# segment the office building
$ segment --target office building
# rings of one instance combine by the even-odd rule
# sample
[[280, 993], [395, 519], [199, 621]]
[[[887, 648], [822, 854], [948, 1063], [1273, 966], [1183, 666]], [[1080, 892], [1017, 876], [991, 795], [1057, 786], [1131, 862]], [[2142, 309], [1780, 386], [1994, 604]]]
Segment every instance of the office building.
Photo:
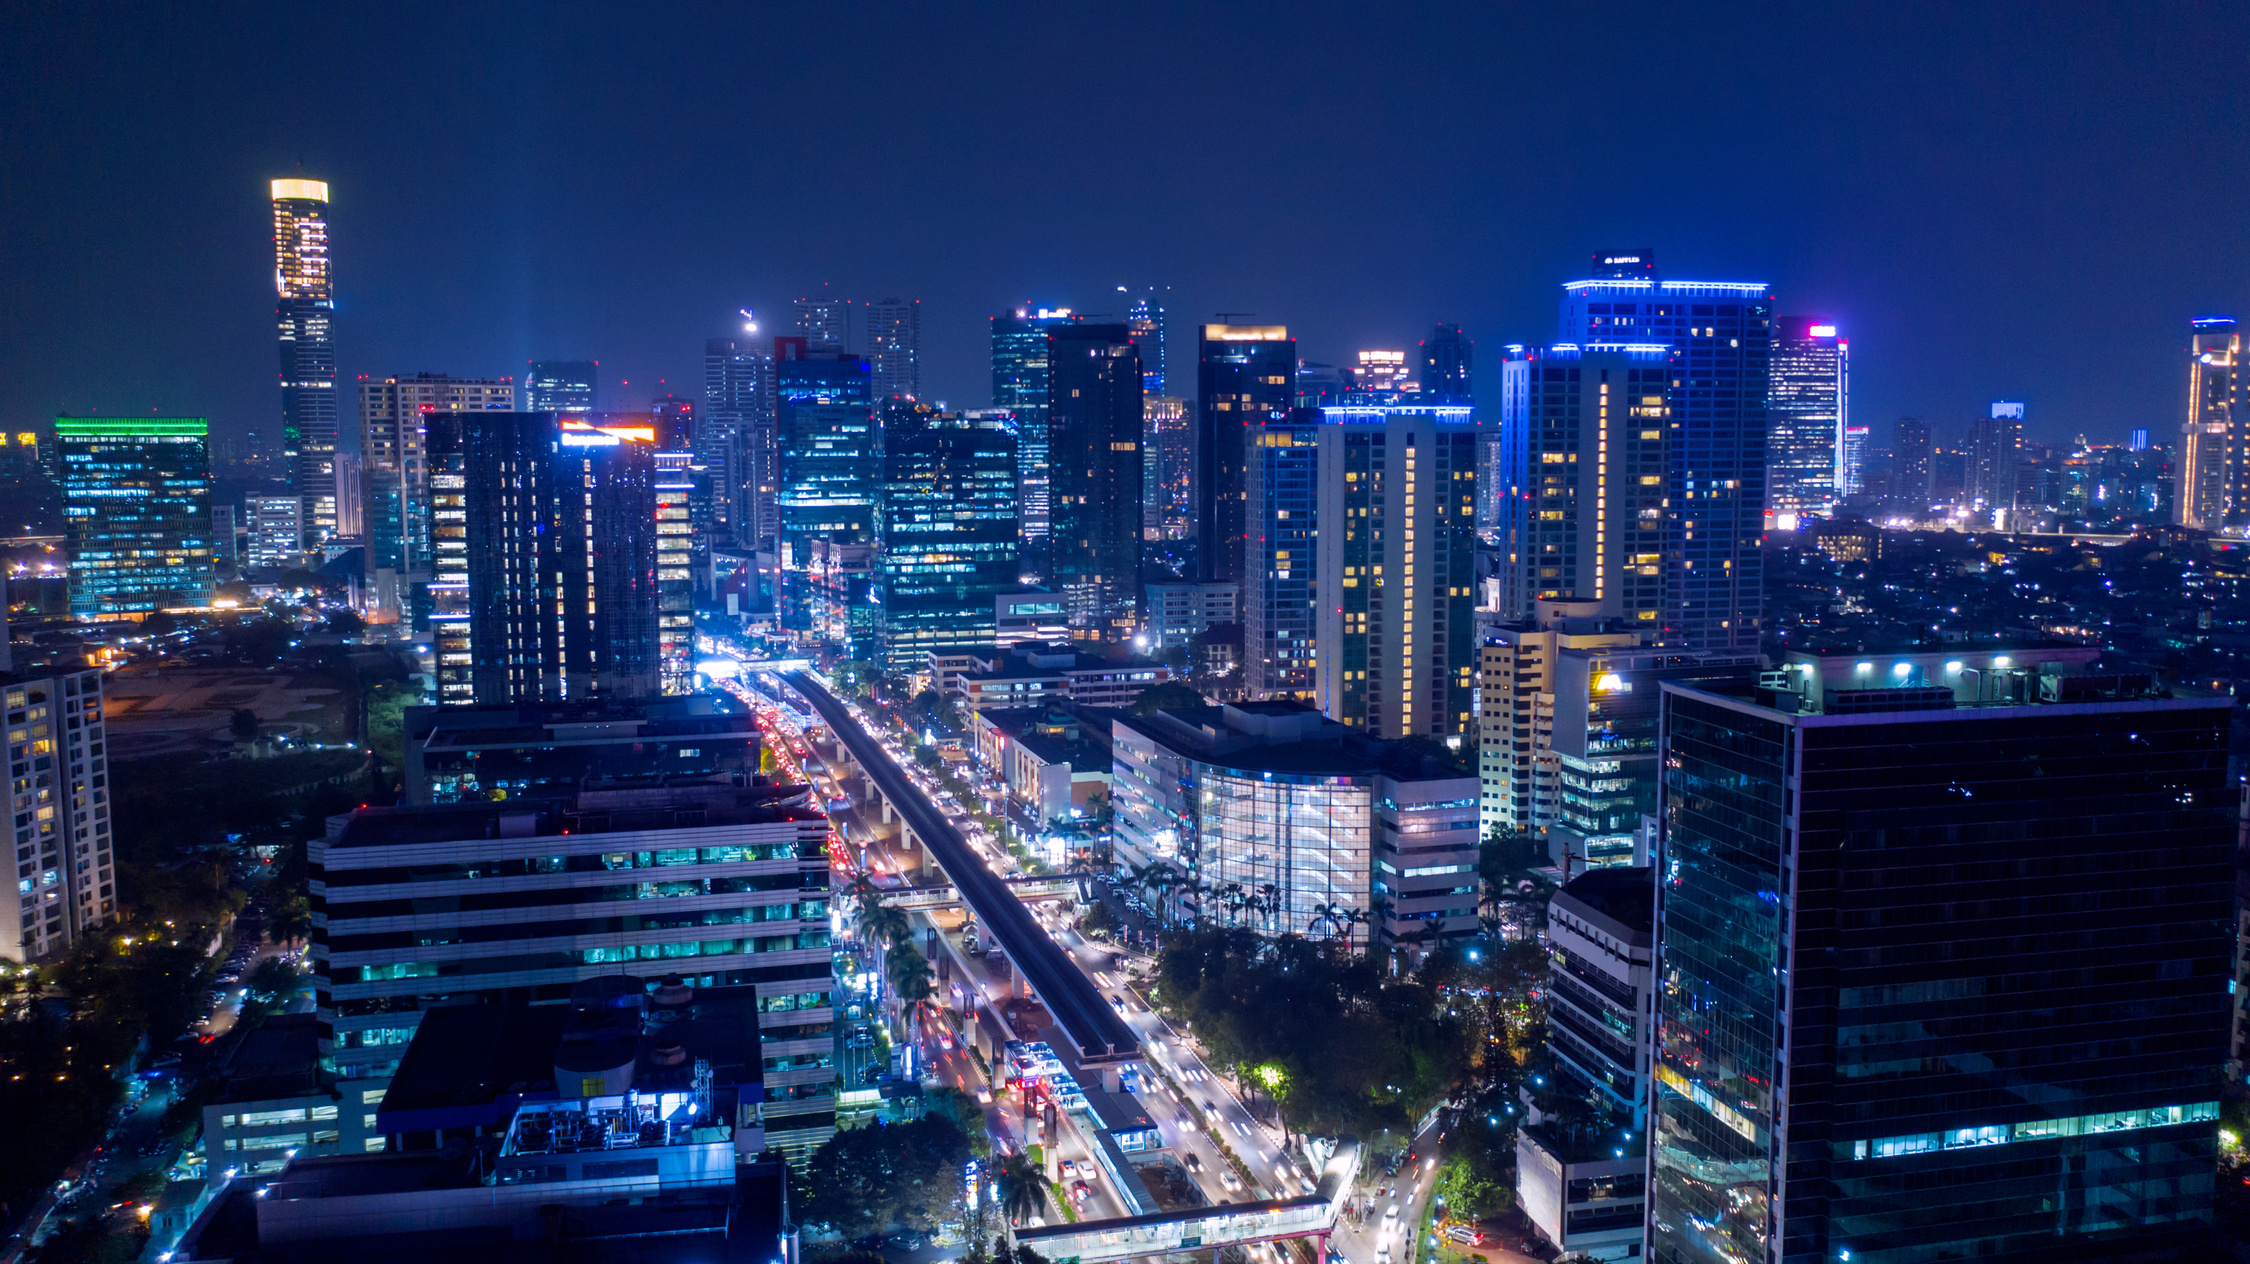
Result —
[[1171, 894], [1180, 916], [1215, 925], [1232, 916], [1263, 933], [1292, 933], [1347, 942], [1354, 950], [1425, 949], [1436, 941], [1476, 934], [1477, 781], [1468, 769], [1330, 721], [1304, 704], [1277, 700], [1225, 706], [1194, 706], [1150, 714], [1112, 716], [1114, 859], [1119, 871], [1157, 863], [1221, 891], [1231, 888], [1266, 899], [1264, 907], [1227, 911], [1215, 901], [1198, 910], [1191, 895]]
[[869, 304], [865, 314], [865, 350], [871, 369], [873, 398], [879, 403], [890, 399], [917, 400], [921, 398], [920, 352], [920, 301], [892, 298]]
[[1840, 498], [1862, 495], [1867, 491], [1867, 465], [1869, 458], [1869, 427], [1863, 424], [1846, 424], [1841, 433], [1837, 471], [1837, 490]]
[[11, 435], [0, 431], [0, 484], [17, 487], [55, 479], [56, 452], [52, 442], [43, 442], [38, 432], [26, 430]]
[[1926, 514], [1936, 500], [1933, 479], [1934, 446], [1929, 425], [1924, 419], [1901, 416], [1893, 427], [1891, 500], [1912, 514]]
[[304, 558], [302, 547], [302, 499], [294, 494], [252, 494], [246, 498], [247, 541], [246, 564], [255, 568], [280, 568], [300, 566]]
[[239, 564], [240, 554], [238, 518], [239, 511], [237, 506], [228, 504], [215, 504], [212, 508], [212, 543], [214, 559], [231, 563]]
[[201, 418], [65, 418], [56, 418], [72, 615], [80, 619], [137, 619], [160, 610], [209, 607], [214, 586], [211, 506], [206, 421]]
[[1049, 328], [1050, 535], [1049, 584], [1064, 597], [1075, 639], [1124, 640], [1139, 626], [1144, 440], [1142, 367], [1128, 326], [1072, 323]]
[[1786, 317], [1775, 320], [1767, 401], [1767, 506], [1774, 529], [1793, 532], [1803, 517], [1826, 517], [1847, 491], [1843, 474], [1848, 457], [1845, 436], [1848, 420], [1848, 340], [1839, 337], [1836, 324], [1816, 318]]
[[310, 956], [324, 1048], [348, 1097], [364, 1083], [395, 1076], [426, 1010], [480, 1000], [563, 1001], [582, 983], [633, 966], [675, 974], [692, 987], [754, 987], [765, 1053], [788, 1063], [769, 1066], [765, 1120], [769, 1144], [807, 1149], [834, 1132], [835, 1084], [827, 822], [796, 787], [641, 782], [544, 798], [421, 808], [366, 808], [330, 820], [327, 834], [309, 843], [310, 861], [326, 878], [314, 897], [315, 927]]
[[752, 718], [746, 712], [722, 709], [712, 694], [638, 700], [601, 699], [566, 704], [531, 703], [494, 707], [445, 705], [407, 707], [402, 728], [403, 804], [416, 807], [566, 797], [588, 786], [699, 782], [744, 782], [759, 770], [761, 740]]
[[1986, 646], [1973, 651], [1790, 655], [1753, 688], [1664, 687], [1663, 851], [1657, 856], [1658, 1006], [1648, 1214], [1650, 1256], [1657, 1261], [2196, 1258], [2211, 1208], [2228, 1018], [2238, 799], [2226, 768], [2230, 702], [2099, 669], [2095, 648]]
[[1008, 411], [1017, 421], [1019, 445], [1019, 506], [1026, 573], [1045, 577], [1050, 517], [1049, 381], [1048, 336], [1052, 329], [1073, 323], [1077, 319], [1069, 309], [1027, 308], [992, 318], [993, 408]]
[[969, 710], [1033, 707], [1052, 701], [1068, 701], [1094, 707], [1123, 707], [1132, 704], [1144, 690], [1172, 679], [1167, 665], [1141, 656], [1107, 657], [1078, 652], [1066, 640], [1050, 644], [1021, 642], [1006, 648], [986, 647], [930, 656], [929, 663], [935, 689], [961, 700]]
[[216, 1085], [202, 1098], [202, 1148], [208, 1186], [224, 1187], [233, 1176], [256, 1178], [280, 1172], [296, 1156], [363, 1154], [383, 1151], [386, 1141], [376, 1126], [380, 1088], [366, 1101], [362, 1084], [347, 1094], [338, 1087], [334, 1073], [322, 1069], [318, 1018], [309, 1012], [274, 1015], [241, 1039], [218, 1072]]
[[2250, 436], [2250, 417], [2244, 410], [2250, 403], [2250, 365], [2244, 361], [2241, 335], [2234, 317], [2205, 317], [2192, 322], [2189, 355], [2188, 415], [2182, 427], [2174, 514], [2179, 525], [2214, 531], [2250, 518]]
[[1439, 323], [1430, 336], [1419, 344], [1418, 368], [1420, 375], [1417, 385], [1424, 403], [1473, 405], [1472, 373], [1473, 345], [1457, 324]]
[[1766, 422], [1772, 318], [1770, 288], [1762, 283], [1659, 280], [1651, 251], [1640, 249], [1597, 253], [1590, 278], [1563, 285], [1559, 342], [1575, 344], [1617, 344], [1630, 355], [1639, 347], [1665, 347], [1674, 385], [1666, 395], [1669, 469], [1663, 572], [1666, 608], [1659, 622], [1664, 645], [1699, 651], [1755, 651], [1759, 644], [1763, 578], [1761, 553], [1766, 502]]
[[328, 221], [328, 184], [323, 181], [292, 178], [271, 180], [284, 457], [295, 489], [303, 499], [304, 549], [320, 552], [335, 527], [334, 457], [340, 430], [333, 328], [334, 307]]
[[1416, 385], [1409, 375], [1406, 352], [1402, 350], [1363, 350], [1357, 353], [1357, 365], [1349, 371], [1348, 390], [1358, 398], [1350, 402], [1364, 403], [1405, 403], [1404, 396], [1413, 392]]
[[1016, 515], [1017, 439], [1006, 415], [995, 410], [973, 414], [941, 413], [926, 404], [893, 405], [886, 411], [883, 488], [878, 513], [880, 663], [893, 675], [904, 676], [922, 669], [930, 655], [995, 644], [995, 598], [1016, 591], [1019, 575], [1019, 529]]
[[[429, 633], [439, 702], [448, 705], [466, 705], [476, 700], [471, 605], [471, 556], [468, 511], [472, 438], [470, 423], [484, 416], [476, 413], [439, 413], [424, 426], [424, 449], [430, 508], [428, 580], [424, 592], [428, 610], [419, 616]], [[509, 414], [513, 416], [551, 416], [555, 413]]]
[[1285, 327], [1208, 324], [1199, 327], [1194, 493], [1196, 503], [1198, 579], [1204, 582], [1232, 582], [1246, 585], [1255, 570], [1247, 560], [1249, 439], [1254, 426], [1284, 422], [1296, 401], [1296, 346]]
[[1498, 508], [1502, 518], [1494, 533], [1501, 560], [1499, 612], [1504, 620], [1528, 620], [1541, 599], [1597, 603], [1601, 619], [1618, 619], [1653, 632], [1662, 627], [1668, 591], [1665, 561], [1671, 456], [1674, 353], [1660, 345], [1599, 342], [1541, 350], [1512, 347], [1503, 366]]
[[465, 552], [465, 612], [450, 599], [460, 575], [450, 565], [433, 565], [431, 623], [440, 665], [440, 696], [447, 699], [445, 667], [465, 622], [470, 663], [469, 694], [480, 704], [649, 696], [662, 688], [657, 592], [656, 429], [647, 415], [597, 413], [566, 421], [555, 413], [432, 413], [431, 429], [452, 432], [431, 447], [459, 457]]
[[366, 541], [366, 526], [363, 498], [364, 463], [359, 455], [340, 453], [333, 459], [337, 502], [337, 534], [341, 539], [364, 546]]
[[853, 339], [855, 306], [850, 300], [823, 296], [795, 299], [792, 308], [794, 334], [805, 341], [805, 354], [832, 357], [850, 353], [856, 348]]
[[2025, 404], [2018, 401], [1993, 401], [1987, 416], [1976, 419], [1971, 428], [1965, 472], [1964, 499], [1984, 515], [1984, 521], [2005, 527], [2021, 502], [2020, 471]]
[[0, 961], [49, 961], [64, 955], [79, 936], [110, 920], [117, 913], [102, 696], [102, 672], [79, 663], [9, 669], [8, 655], [0, 652], [0, 695], [7, 707], [14, 818], [12, 855], [17, 894], [0, 907]]
[[1021, 589], [999, 594], [994, 599], [995, 645], [1003, 650], [1027, 643], [1049, 644], [1068, 641], [1070, 632], [1066, 610], [1060, 595], [1039, 589]]
[[[1547, 938], [1549, 954], [1546, 1080], [1524, 1094], [1527, 1116], [1517, 1135], [1517, 1200], [1526, 1218], [1558, 1250], [1609, 1260], [1637, 1256], [1642, 1245], [1646, 1182], [1645, 1104], [1653, 1043], [1654, 995], [1653, 874], [1646, 866], [1595, 870], [1568, 881], [1548, 903]], [[1592, 1112], [1567, 1113], [1556, 1108], [1567, 1102], [1592, 1104]]]
[[1147, 585], [1148, 614], [1146, 628], [1150, 647], [1158, 651], [1186, 647], [1213, 626], [1232, 624], [1239, 620], [1240, 592], [1236, 585], [1223, 583], [1161, 582]]
[[1144, 395], [1143, 468], [1143, 536], [1149, 540], [1183, 540], [1192, 537], [1194, 526], [1192, 493], [1194, 431], [1189, 402], [1177, 397]]
[[1144, 296], [1133, 303], [1127, 313], [1126, 322], [1142, 365], [1144, 397], [1159, 397], [1165, 394], [1167, 377], [1166, 328], [1165, 308]]
[[583, 414], [599, 411], [598, 361], [529, 361], [519, 402], [524, 411]]
[[1478, 735], [1482, 829], [1521, 832], [1538, 831], [1555, 821], [1560, 807], [1559, 769], [1553, 748], [1563, 650], [1624, 650], [1647, 644], [1651, 634], [1644, 628], [1604, 616], [1593, 600], [1538, 599], [1531, 619], [1508, 619], [1489, 629], [1481, 642]]
[[[1258, 522], [1252, 531], [1312, 552], [1314, 581], [1306, 595], [1314, 626], [1313, 674], [1318, 705], [1331, 718], [1380, 738], [1430, 736], [1474, 749], [1478, 656], [1475, 613], [1477, 431], [1467, 405], [1400, 404], [1332, 407], [1318, 411], [1315, 521], [1318, 533], [1287, 530], [1295, 519]], [[1245, 642], [1253, 668], [1269, 651], [1278, 655], [1284, 643], [1251, 634]], [[1282, 589], [1250, 605], [1251, 620], [1296, 595]], [[1253, 459], [1253, 491], [1267, 464], [1263, 448]], [[1278, 584], [1283, 564], [1271, 563], [1269, 584]]]
[[425, 579], [430, 565], [429, 471], [425, 435], [434, 413], [514, 410], [515, 383], [502, 379], [464, 379], [424, 372], [411, 378], [397, 377], [360, 381], [358, 395], [363, 497], [367, 528], [367, 569], [377, 621], [396, 621], [404, 608], [406, 584]]
[[1345, 395], [1350, 388], [1345, 371], [1332, 364], [1299, 359], [1293, 397], [1298, 407], [1321, 407], [1338, 405], [1346, 402]]
[[1320, 544], [1320, 410], [1293, 407], [1274, 415], [1262, 408], [1250, 412], [1240, 462], [1243, 478], [1241, 499], [1242, 540], [1237, 551], [1242, 579], [1203, 579], [1205, 583], [1238, 583], [1244, 631], [1244, 686], [1252, 698], [1283, 697], [1312, 701], [1318, 688]]
[[655, 526], [654, 557], [659, 692], [670, 695], [688, 693], [694, 686], [695, 641], [694, 614], [696, 558], [700, 536], [691, 514], [694, 495], [693, 458], [683, 427], [652, 417], [657, 436], [651, 456]]
[[813, 355], [800, 340], [777, 339], [776, 365], [779, 452], [777, 497], [780, 559], [785, 572], [802, 574], [811, 560], [811, 544], [815, 539], [862, 546], [874, 541], [875, 510], [881, 477], [881, 439], [877, 429], [867, 362], [853, 355]]
[[771, 349], [748, 335], [706, 340], [703, 406], [694, 435], [694, 466], [697, 472], [697, 530], [715, 538], [723, 532], [747, 548], [771, 544], [776, 528], [779, 445], [775, 427], [774, 360]]

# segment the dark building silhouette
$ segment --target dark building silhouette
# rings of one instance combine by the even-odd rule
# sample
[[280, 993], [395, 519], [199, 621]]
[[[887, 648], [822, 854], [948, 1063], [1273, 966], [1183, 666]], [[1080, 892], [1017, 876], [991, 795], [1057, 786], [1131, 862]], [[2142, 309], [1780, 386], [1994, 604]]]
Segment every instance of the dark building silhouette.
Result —
[[1005, 412], [941, 413], [926, 404], [894, 403], [885, 409], [883, 490], [879, 509], [878, 616], [882, 659], [886, 670], [901, 676], [928, 669], [929, 654], [992, 646], [996, 640], [996, 597], [1016, 589], [1019, 581], [1019, 529], [1017, 517], [1017, 439]]
[[1473, 403], [1472, 384], [1472, 344], [1457, 324], [1440, 323], [1420, 345], [1420, 369], [1419, 392], [1424, 402], [1466, 404]]
[[1296, 345], [1284, 326], [1205, 324], [1199, 329], [1196, 467], [1193, 495], [1196, 503], [1198, 579], [1204, 582], [1244, 583], [1247, 530], [1247, 441], [1253, 425], [1284, 421], [1295, 403]]
[[1125, 324], [1056, 325], [1048, 330], [1051, 529], [1050, 536], [1051, 586], [1063, 596], [1075, 636], [1085, 639], [1120, 639], [1136, 626], [1143, 529], [1144, 460], [1143, 369], [1131, 329]]

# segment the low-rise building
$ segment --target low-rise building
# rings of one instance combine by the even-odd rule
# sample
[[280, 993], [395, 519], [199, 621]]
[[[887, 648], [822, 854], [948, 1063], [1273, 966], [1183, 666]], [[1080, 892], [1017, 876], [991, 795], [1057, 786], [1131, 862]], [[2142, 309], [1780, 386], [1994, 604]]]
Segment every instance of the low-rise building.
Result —
[[1000, 777], [1033, 826], [1042, 829], [1089, 810], [1095, 796], [1107, 793], [1113, 778], [1107, 746], [1089, 738], [1080, 712], [1072, 707], [980, 710], [971, 714], [971, 725], [979, 759]]
[[307, 1013], [278, 1015], [242, 1038], [220, 1070], [220, 1087], [203, 1108], [203, 1148], [208, 1182], [215, 1187], [236, 1175], [260, 1176], [279, 1171], [296, 1155], [364, 1153], [385, 1148], [375, 1115], [388, 1081], [382, 1077], [340, 1086], [333, 1071], [323, 1070], [317, 1016]]
[[1033, 589], [1001, 594], [995, 597], [995, 644], [1004, 649], [1028, 642], [1044, 644], [1066, 642], [1071, 638], [1068, 614], [1062, 595]]
[[404, 802], [418, 806], [542, 797], [573, 793], [583, 786], [626, 779], [661, 781], [746, 776], [759, 768], [761, 737], [749, 712], [727, 708], [715, 694], [624, 701], [601, 700], [579, 703], [527, 703], [513, 706], [408, 707], [404, 725]]
[[1111, 659], [1075, 651], [1063, 645], [1024, 642], [1002, 649], [964, 652], [959, 658], [966, 662], [941, 679], [941, 691], [964, 702], [971, 709], [1036, 707], [1055, 700], [1100, 707], [1128, 706], [1147, 688], [1172, 679], [1168, 665], [1139, 656]]
[[1213, 626], [1235, 624], [1240, 618], [1239, 585], [1225, 582], [1178, 582], [1147, 585], [1150, 621], [1148, 625], [1152, 647], [1158, 650], [1185, 647]]

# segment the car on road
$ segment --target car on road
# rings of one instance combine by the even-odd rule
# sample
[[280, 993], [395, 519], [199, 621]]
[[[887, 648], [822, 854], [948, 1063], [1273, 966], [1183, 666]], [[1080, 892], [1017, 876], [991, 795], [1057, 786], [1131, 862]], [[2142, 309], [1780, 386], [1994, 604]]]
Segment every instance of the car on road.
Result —
[[955, 1041], [950, 1032], [940, 1031], [939, 1036], [939, 1044], [942, 1049], [949, 1051], [955, 1049]]
[[1485, 1234], [1471, 1225], [1456, 1223], [1446, 1226], [1444, 1233], [1446, 1238], [1457, 1243], [1474, 1246], [1482, 1246]]
[[1178, 1117], [1178, 1127], [1185, 1131], [1193, 1131], [1198, 1130], [1199, 1126], [1192, 1114], [1184, 1112]]
[[1232, 1169], [1222, 1171], [1220, 1178], [1223, 1187], [1230, 1192], [1242, 1192], [1244, 1184], [1240, 1177]]
[[980, 1086], [974, 1091], [979, 1104], [990, 1105], [994, 1099], [988, 1087]]
[[1206, 1118], [1215, 1125], [1220, 1122], [1223, 1117], [1214, 1101], [1207, 1099], [1201, 1105]]
[[1072, 1197], [1075, 1202], [1083, 1204], [1092, 1194], [1092, 1187], [1086, 1180], [1078, 1180], [1070, 1187]]
[[1113, 1007], [1121, 1013], [1125, 1012], [1125, 1006], [1120, 996], [1113, 994], [1108, 998]]
[[1183, 1164], [1189, 1172], [1199, 1174], [1204, 1170], [1204, 1164], [1198, 1155], [1191, 1152], [1183, 1155], [1182, 1160]]

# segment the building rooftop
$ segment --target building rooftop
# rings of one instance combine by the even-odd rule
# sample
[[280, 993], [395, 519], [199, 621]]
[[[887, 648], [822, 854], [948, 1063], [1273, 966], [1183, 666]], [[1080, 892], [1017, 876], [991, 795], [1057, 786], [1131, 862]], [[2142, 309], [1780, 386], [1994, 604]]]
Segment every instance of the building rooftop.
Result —
[[684, 784], [616, 789], [589, 789], [568, 797], [414, 807], [367, 807], [351, 813], [335, 845], [342, 847], [386, 846], [511, 837], [524, 838], [706, 826], [825, 820], [824, 814], [804, 801], [812, 787], [795, 784], [751, 786], [697, 782]]
[[330, 1082], [321, 1076], [317, 1017], [312, 1014], [277, 1015], [243, 1037], [222, 1069], [224, 1084], [216, 1102], [256, 1101], [305, 1095], [326, 1090]]
[[2200, 689], [2172, 687], [2147, 670], [2103, 665], [2103, 651], [2093, 646], [2034, 642], [2002, 645], [1845, 652], [1788, 651], [1775, 669], [1761, 673], [1754, 684], [1693, 686], [1703, 692], [1745, 700], [1787, 714], [1840, 715], [2166, 699], [2199, 699], [2213, 696]]
[[1566, 884], [1557, 892], [1553, 902], [1630, 943], [1653, 944], [1653, 909], [1654, 893], [1652, 869], [1645, 866], [1591, 868]]
[[1387, 741], [1368, 737], [1299, 702], [1268, 700], [1259, 702], [1185, 706], [1148, 715], [1113, 710], [1111, 718], [1178, 753], [1200, 761], [1244, 772], [1343, 777], [1383, 775], [1399, 780], [1443, 780], [1475, 777], [1475, 773], [1439, 744], [1420, 740]]

